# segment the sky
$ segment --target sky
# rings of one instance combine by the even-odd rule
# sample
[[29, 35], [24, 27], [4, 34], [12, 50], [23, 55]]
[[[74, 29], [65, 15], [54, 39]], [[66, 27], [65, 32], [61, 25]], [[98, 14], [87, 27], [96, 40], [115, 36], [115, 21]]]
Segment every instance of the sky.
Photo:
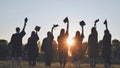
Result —
[[20, 27], [22, 30], [24, 23], [24, 18], [27, 17], [28, 19], [28, 20], [25, 31], [26, 31], [26, 35], [24, 36], [23, 41], [24, 44], [27, 43], [27, 40], [30, 36], [32, 31], [34, 30], [35, 26], [40, 26], [41, 28], [39, 32], [38, 33], [40, 40], [38, 41], [42, 42], [43, 39], [47, 36], [46, 34], [49, 30], [50, 32], [53, 25], [54, 24], [59, 24], [59, 27], [55, 28], [55, 29], [53, 32], [56, 41], [57, 39], [57, 37], [60, 33], [60, 29], [62, 28], [66, 29], [66, 25], [63, 21], [64, 18], [67, 17], [69, 18], [69, 23], [70, 21], [69, 27], [70, 25], [69, 32], [69, 37], [71, 38], [75, 36], [75, 32], [78, 31], [82, 32], [81, 31], [81, 27], [78, 23], [82, 20], [84, 20], [86, 24], [84, 27], [84, 33], [85, 35], [84, 42], [86, 42], [88, 41], [88, 37], [91, 32], [91, 29], [94, 25], [94, 21], [97, 19], [101, 20], [97, 23], [98, 39], [98, 40], [102, 40], [104, 34], [105, 26], [103, 23], [106, 18], [108, 22], [108, 28], [110, 32], [112, 35], [112, 40], [115, 39], [116, 39], [120, 40], [120, 4], [120, 0], [0, 0], [0, 39], [5, 39], [9, 42], [13, 33], [15, 33], [15, 29], [16, 27]]

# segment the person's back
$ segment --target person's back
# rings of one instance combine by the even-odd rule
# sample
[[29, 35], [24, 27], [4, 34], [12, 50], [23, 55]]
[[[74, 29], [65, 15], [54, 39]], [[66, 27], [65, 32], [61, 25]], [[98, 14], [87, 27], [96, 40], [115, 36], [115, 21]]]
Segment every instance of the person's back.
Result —
[[28, 53], [29, 61], [29, 65], [34, 65], [32, 66], [36, 65], [36, 59], [38, 56], [38, 51], [39, 51], [38, 47], [37, 42], [39, 39], [38, 34], [37, 36], [37, 31], [36, 33], [33, 31], [32, 30], [31, 36], [28, 40], [27, 47], [28, 45]]
[[89, 35], [88, 42], [88, 53], [90, 57], [96, 57], [97, 55], [97, 46], [98, 48], [97, 44], [98, 46], [98, 41], [97, 32], [93, 31], [92, 34]]
[[41, 49], [43, 51], [46, 53], [50, 53], [51, 52], [52, 53], [53, 48], [52, 50], [53, 46], [53, 36], [49, 31], [47, 34], [48, 36], [47, 37], [43, 39], [43, 41]]
[[98, 50], [97, 52], [98, 46], [98, 35], [97, 31], [95, 27], [94, 26], [91, 30], [91, 34], [89, 35], [88, 42], [88, 53], [90, 64], [91, 67], [95, 68], [96, 66], [96, 58], [98, 55]]
[[[20, 32], [19, 33], [20, 29], [18, 28], [16, 28], [17, 33], [13, 34], [11, 38], [10, 45], [10, 52], [11, 50], [10, 55], [12, 60], [12, 64], [16, 63], [14, 62], [17, 61], [17, 64], [20, 65], [20, 63], [22, 56], [22, 38], [24, 37], [25, 33], [25, 31], [23, 30]], [[17, 32], [17, 30], [18, 30], [18, 31]]]
[[[104, 52], [106, 52], [110, 53], [109, 52], [111, 53], [111, 35], [109, 33], [108, 35], [104, 35], [102, 43], [103, 44], [103, 48]], [[107, 53], [106, 53], [106, 54], [107, 54]]]
[[12, 64], [16, 63], [14, 62], [17, 61], [17, 64], [20, 65], [20, 63], [22, 56], [22, 39], [26, 33], [25, 34], [25, 30], [26, 24], [28, 20], [29, 19], [25, 18], [25, 22], [22, 30], [20, 33], [20, 28], [18, 26], [16, 29], [16, 33], [12, 35], [10, 43], [10, 53], [12, 61]]
[[34, 40], [34, 38], [29, 38], [29, 42], [31, 43], [28, 43], [28, 53], [31, 58], [31, 56], [36, 57], [38, 54], [38, 47]]
[[39, 37], [37, 36], [33, 37], [30, 37], [28, 40], [28, 45], [27, 43], [28, 46], [28, 50], [30, 51], [28, 51], [30, 56], [34, 56], [37, 57], [38, 55], [38, 49], [37, 42], [39, 39]]
[[103, 46], [102, 51], [102, 56], [104, 60], [105, 64], [105, 67], [109, 67], [111, 64], [111, 33], [110, 35], [109, 30], [105, 30], [104, 32], [104, 36], [102, 42]]
[[46, 39], [45, 37], [42, 43], [41, 50], [43, 52], [44, 52], [45, 63], [46, 67], [50, 67], [51, 66], [51, 62], [53, 54], [53, 38], [54, 38], [51, 32], [48, 32], [47, 35]]
[[105, 34], [103, 38], [103, 46], [106, 47], [111, 47], [111, 34]]
[[93, 35], [90, 35], [89, 37], [88, 48], [89, 56], [92, 57], [96, 56], [97, 48], [97, 43]]
[[13, 34], [11, 40], [10, 44], [11, 46], [12, 56], [15, 57], [16, 56], [17, 57], [22, 56], [22, 39], [25, 34], [25, 32], [23, 30], [22, 32]]
[[[73, 39], [74, 40], [74, 44], [72, 45], [72, 47], [71, 47], [72, 56], [73, 56], [73, 58], [77, 59], [78, 62], [83, 55], [82, 54], [83, 51], [82, 51], [82, 42], [84, 37], [83, 34], [80, 35], [80, 32], [79, 31], [76, 32], [76, 36]], [[78, 59], [77, 58], [78, 58]]]
[[58, 47], [59, 59], [60, 67], [65, 67], [67, 61], [68, 53], [68, 46], [67, 41], [68, 35], [68, 31], [65, 32], [64, 28], [63, 30], [62, 28], [60, 34], [57, 39], [58, 43]]
[[74, 39], [73, 37], [74, 42], [74, 46], [73, 44], [71, 48], [72, 56], [74, 61], [79, 61], [80, 59], [80, 51], [81, 53], [80, 49], [81, 51], [81, 46], [78, 41], [79, 41], [79, 39], [75, 37]]
[[64, 35], [60, 35], [58, 38], [58, 48], [60, 52], [66, 52], [68, 50], [67, 41], [66, 42], [67, 39], [65, 33]]
[[42, 49], [45, 53], [49, 53], [52, 52], [52, 43], [50, 39], [48, 38], [44, 38], [42, 46], [41, 50]]

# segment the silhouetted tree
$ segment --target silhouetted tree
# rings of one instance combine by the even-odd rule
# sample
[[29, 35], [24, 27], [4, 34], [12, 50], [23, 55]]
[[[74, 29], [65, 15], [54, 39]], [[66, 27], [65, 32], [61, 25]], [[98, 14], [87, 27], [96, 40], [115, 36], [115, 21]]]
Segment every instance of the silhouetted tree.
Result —
[[113, 51], [113, 56], [116, 57], [117, 57], [118, 52], [120, 44], [120, 41], [116, 39], [114, 39], [113, 41], [112, 39]]
[[7, 40], [0, 40], [0, 59], [4, 59], [8, 58], [9, 54], [9, 48]]
[[120, 41], [116, 39], [115, 39], [113, 40], [112, 41], [112, 55], [115, 63], [120, 63]]

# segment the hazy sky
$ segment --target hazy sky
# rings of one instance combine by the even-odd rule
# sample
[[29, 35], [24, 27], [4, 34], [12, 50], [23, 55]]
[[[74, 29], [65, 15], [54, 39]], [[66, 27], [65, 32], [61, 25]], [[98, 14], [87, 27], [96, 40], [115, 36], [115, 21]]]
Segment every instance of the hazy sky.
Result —
[[70, 22], [70, 30], [69, 28], [70, 37], [72, 37], [74, 36], [76, 31], [79, 30], [81, 33], [81, 28], [79, 24], [80, 21], [83, 20], [86, 22], [85, 31], [85, 36], [84, 41], [88, 41], [88, 37], [94, 24], [94, 21], [99, 18], [100, 20], [97, 24], [98, 35], [98, 39], [100, 40], [103, 38], [105, 27], [103, 23], [106, 18], [108, 21], [108, 27], [112, 35], [112, 39], [116, 39], [120, 40], [120, 4], [120, 0], [0, 0], [0, 39], [5, 39], [9, 41], [10, 41], [11, 36], [14, 32], [15, 34], [15, 29], [16, 27], [20, 27], [22, 29], [24, 22], [24, 18], [27, 17], [28, 17], [29, 20], [26, 27], [26, 34], [23, 40], [24, 43], [28, 43], [27, 42], [28, 37], [30, 37], [31, 33], [34, 29], [36, 25], [41, 26], [41, 29], [39, 33], [40, 41], [42, 41], [46, 36], [47, 31], [50, 31], [53, 24], [59, 24], [59, 27], [54, 30], [55, 41], [58, 35], [59, 35], [61, 27], [62, 28], [66, 28], [66, 24], [62, 22], [64, 21], [63, 20], [66, 16], [69, 18]]

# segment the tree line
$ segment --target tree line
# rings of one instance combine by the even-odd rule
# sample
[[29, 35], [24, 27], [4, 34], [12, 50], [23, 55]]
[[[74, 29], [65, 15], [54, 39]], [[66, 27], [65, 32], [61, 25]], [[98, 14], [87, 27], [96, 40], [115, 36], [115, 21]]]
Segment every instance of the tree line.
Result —
[[[0, 42], [0, 59], [9, 59], [10, 53], [10, 49], [9, 42], [7, 40], [1, 39]], [[113, 39], [111, 43], [112, 43], [111, 47], [112, 45], [112, 57], [117, 59], [118, 57], [120, 60], [120, 40], [116, 39]], [[84, 55], [87, 55], [88, 42], [83, 42], [83, 45]], [[102, 41], [101, 39], [98, 43], [98, 47], [99, 55], [100, 56], [102, 48]], [[55, 40], [54, 43], [54, 47], [53, 45], [54, 51], [54, 55], [58, 55], [57, 54], [57, 44]], [[26, 56], [27, 55], [26, 50], [26, 45], [23, 45], [23, 52], [24, 56]], [[40, 56], [41, 56], [40, 52], [39, 55]], [[39, 42], [38, 44], [40, 45]], [[40, 46], [39, 48], [41, 48]], [[55, 57], [57, 56], [53, 56]], [[24, 57], [24, 58], [25, 58], [25, 57]]]

